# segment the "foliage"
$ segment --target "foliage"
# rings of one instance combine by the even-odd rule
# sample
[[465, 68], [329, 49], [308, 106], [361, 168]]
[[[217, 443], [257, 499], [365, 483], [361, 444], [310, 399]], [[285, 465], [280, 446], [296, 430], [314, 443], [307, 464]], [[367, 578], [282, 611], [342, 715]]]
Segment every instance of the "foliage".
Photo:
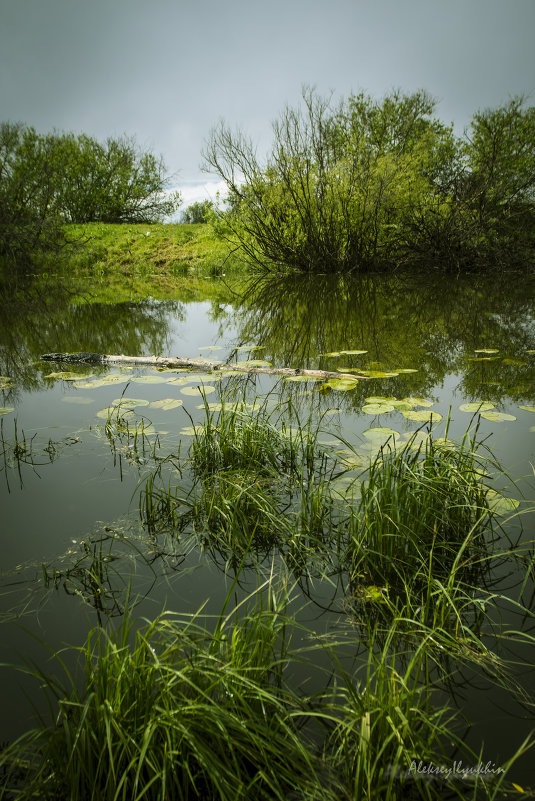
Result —
[[[213, 130], [204, 151], [206, 169], [214, 170], [227, 184], [229, 195], [226, 221], [235, 239], [252, 262], [269, 269], [281, 264], [307, 272], [327, 272], [368, 269], [385, 265], [420, 262], [449, 269], [465, 269], [489, 261], [499, 264], [533, 256], [534, 244], [533, 194], [535, 175], [533, 168], [534, 109], [524, 109], [520, 98], [501, 109], [474, 115], [471, 139], [462, 140], [434, 116], [435, 102], [422, 90], [407, 96], [395, 91], [378, 102], [362, 93], [336, 105], [306, 88], [301, 109], [286, 108], [273, 126], [274, 142], [264, 164], [258, 159], [254, 145], [242, 132], [235, 133], [223, 124]], [[508, 245], [519, 231], [523, 245], [508, 253]], [[501, 154], [489, 158], [489, 150]]]
[[39, 250], [59, 249], [66, 241], [62, 225], [66, 222], [155, 222], [172, 213], [179, 202], [178, 194], [165, 196], [166, 177], [163, 161], [150, 152], [141, 152], [134, 140], [125, 137], [107, 140], [103, 144], [88, 135], [58, 134], [38, 134], [35, 129], [18, 124], [4, 123], [0, 126], [0, 218], [2, 222], [0, 237], [0, 255], [18, 259], [27, 257]]
[[211, 214], [213, 210], [213, 203], [209, 200], [205, 200], [192, 203], [182, 213], [181, 222], [185, 224], [200, 224], [209, 222]]

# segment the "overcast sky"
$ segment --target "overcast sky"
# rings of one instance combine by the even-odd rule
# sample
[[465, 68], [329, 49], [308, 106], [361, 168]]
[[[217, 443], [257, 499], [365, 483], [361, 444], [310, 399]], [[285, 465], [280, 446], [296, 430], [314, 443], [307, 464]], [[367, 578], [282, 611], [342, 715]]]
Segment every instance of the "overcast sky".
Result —
[[126, 133], [162, 155], [187, 201], [200, 198], [208, 191], [201, 184], [207, 180], [200, 169], [202, 141], [221, 118], [251, 134], [263, 147], [269, 143], [271, 122], [286, 103], [297, 104], [303, 84], [314, 84], [322, 94], [333, 90], [338, 97], [364, 89], [378, 98], [394, 87], [409, 91], [425, 88], [439, 101], [438, 114], [447, 122], [454, 121], [461, 131], [476, 109], [502, 104], [510, 95], [524, 93], [535, 103], [535, 0], [149, 0], [0, 0], [0, 120], [23, 121], [43, 132], [54, 129], [88, 133], [99, 138]]

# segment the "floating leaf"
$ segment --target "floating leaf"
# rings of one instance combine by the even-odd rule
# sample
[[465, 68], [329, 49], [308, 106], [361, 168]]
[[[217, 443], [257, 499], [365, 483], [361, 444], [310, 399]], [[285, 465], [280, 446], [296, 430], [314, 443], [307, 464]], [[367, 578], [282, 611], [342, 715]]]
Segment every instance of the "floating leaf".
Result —
[[357, 371], [364, 376], [372, 378], [387, 378], [394, 377], [398, 375], [398, 373], [392, 371], [388, 372], [379, 370], [368, 370], [364, 369]]
[[78, 395], [65, 395], [60, 399], [64, 402], [74, 404], [85, 405], [90, 404], [95, 402], [93, 398], [89, 398], [88, 396]]
[[415, 373], [419, 371], [418, 370], [413, 368], [394, 368], [396, 373], [405, 374]]
[[488, 402], [472, 402], [463, 404], [459, 406], [459, 409], [466, 412], [479, 412], [488, 411], [495, 408], [495, 404]]
[[481, 417], [493, 422], [514, 421], [518, 418], [510, 414], [498, 412], [490, 411], [486, 411], [481, 413]]
[[193, 436], [197, 435], [198, 436], [203, 434], [205, 430], [205, 425], [195, 425], [193, 426], [189, 426], [185, 427], [180, 430], [179, 434], [185, 436]]
[[341, 354], [346, 355], [360, 355], [368, 353], [368, 351], [366, 350], [345, 350], [341, 351]]
[[12, 407], [0, 407], [0, 415], [5, 415], [10, 413], [14, 411], [14, 408]]
[[203, 346], [199, 347], [199, 350], [208, 350], [213, 351], [222, 349], [222, 346], [212, 345], [208, 346]]
[[95, 414], [96, 416], [102, 419], [108, 419], [108, 417], [126, 419], [130, 419], [135, 416], [133, 411], [128, 409], [123, 410], [119, 407], [115, 406], [110, 406], [104, 408]]
[[423, 398], [413, 397], [405, 397], [402, 402], [410, 404], [413, 406], [422, 406], [427, 408], [434, 405], [434, 401], [430, 401]]
[[325, 387], [341, 391], [346, 391], [354, 389], [358, 384], [358, 380], [342, 379], [330, 379], [324, 383], [320, 390], [325, 391]]
[[396, 398], [392, 396], [393, 397], [379, 396], [372, 396], [365, 398], [367, 403], [390, 403], [396, 400]]
[[437, 438], [433, 440], [435, 445], [448, 450], [455, 450], [457, 446], [455, 442], [447, 438], [441, 437], [443, 438]]
[[246, 367], [271, 367], [272, 363], [268, 361], [264, 360], [256, 359], [249, 360], [237, 362], [238, 365]]
[[208, 385], [204, 385], [201, 387], [185, 387], [180, 390], [181, 393], [186, 395], [193, 396], [197, 395], [201, 392], [207, 395], [212, 393], [216, 391], [215, 387]]
[[400, 436], [399, 432], [387, 427], [374, 427], [367, 430], [363, 432], [363, 436], [373, 441], [378, 440], [384, 440], [390, 438], [396, 438]]
[[149, 406], [149, 401], [145, 399], [131, 398], [124, 396], [123, 397], [112, 400], [112, 406], [117, 407], [123, 405], [133, 408], [137, 406]]
[[113, 375], [107, 376], [103, 378], [92, 381], [77, 381], [72, 385], [78, 388], [83, 388], [92, 389], [119, 383], [125, 383], [131, 379], [125, 376], [114, 374]]
[[531, 412], [535, 412], [535, 406], [519, 406], [520, 409]]
[[405, 418], [411, 420], [421, 422], [437, 422], [442, 419], [442, 415], [436, 412], [418, 411], [410, 410], [408, 411], [403, 411], [402, 413]]
[[154, 375], [144, 375], [142, 376], [134, 377], [130, 379], [133, 382], [147, 384], [153, 384], [166, 383], [170, 380], [166, 377], [161, 375], [156, 376]]
[[241, 371], [229, 369], [221, 369], [221, 371], [220, 372], [224, 374], [222, 377], [240, 376], [242, 377], [247, 375], [246, 371]]
[[468, 360], [473, 362], [494, 361], [498, 360], [501, 358], [498, 356], [482, 356], [478, 357], [468, 357]]
[[389, 404], [368, 404], [362, 407], [362, 411], [368, 414], [377, 415], [394, 411], [394, 407]]
[[47, 378], [59, 378], [65, 381], [69, 381], [86, 380], [93, 376], [87, 374], [72, 372], [74, 371], [62, 371], [58, 372], [53, 372], [42, 377]]
[[527, 362], [518, 359], [506, 358], [502, 359], [502, 363], [506, 365], [517, 366], [526, 366]]
[[168, 398], [151, 402], [150, 405], [151, 408], [159, 408], [166, 411], [183, 405], [183, 401], [180, 399]]
[[512, 513], [519, 507], [520, 503], [517, 499], [505, 497], [500, 493], [490, 487], [486, 493], [486, 498], [489, 505], [489, 509], [496, 514], [500, 515], [504, 515]]
[[535, 350], [527, 350], [526, 353], [531, 354], [535, 354]]
[[235, 348], [236, 351], [245, 351], [264, 350], [266, 346], [264, 346], [251, 344], [249, 345], [242, 345]]
[[342, 354], [342, 352], [331, 352], [327, 353], [319, 354], [320, 356], [336, 358], [334, 357], [340, 357]]
[[494, 354], [499, 353], [499, 349], [487, 348], [484, 348], [480, 349], [474, 349], [475, 354], [476, 353], [489, 354]]

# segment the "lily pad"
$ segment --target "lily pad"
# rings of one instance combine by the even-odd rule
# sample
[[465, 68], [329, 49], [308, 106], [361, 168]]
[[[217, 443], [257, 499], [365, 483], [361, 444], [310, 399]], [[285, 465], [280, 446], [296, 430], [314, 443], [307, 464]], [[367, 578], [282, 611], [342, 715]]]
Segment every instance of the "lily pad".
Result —
[[368, 353], [368, 351], [366, 350], [345, 350], [341, 351], [341, 354], [346, 355], [360, 355]]
[[481, 417], [493, 422], [514, 421], [518, 418], [510, 414], [492, 411], [486, 411], [481, 413]]
[[116, 407], [121, 406], [125, 406], [134, 408], [137, 406], [149, 406], [149, 401], [145, 399], [135, 398], [131, 398], [124, 396], [123, 397], [112, 400], [112, 406]]
[[340, 357], [342, 354], [342, 352], [328, 352], [330, 353], [326, 353], [318, 354], [321, 356], [334, 358], [336, 357]]
[[199, 347], [199, 350], [206, 350], [213, 351], [222, 349], [222, 346], [212, 345], [208, 345], [210, 346], [203, 346]]
[[481, 356], [477, 357], [468, 357], [468, 360], [473, 362], [494, 361], [498, 360], [501, 358], [498, 356]]
[[247, 351], [264, 350], [266, 346], [257, 345], [253, 344], [248, 344], [250, 345], [242, 345], [235, 348], [236, 351]]
[[10, 413], [14, 411], [14, 407], [0, 407], [0, 415], [5, 415]]
[[365, 398], [366, 402], [371, 404], [378, 403], [390, 403], [396, 400], [396, 398], [392, 396], [391, 397], [383, 396], [370, 396]]
[[535, 406], [519, 406], [520, 409], [531, 412], [535, 412]]
[[205, 429], [205, 425], [196, 425], [184, 427], [180, 430], [179, 434], [183, 436], [191, 436], [200, 435], [204, 433]]
[[64, 402], [72, 404], [87, 405], [95, 402], [95, 400], [86, 396], [75, 394], [77, 395], [66, 395], [61, 398], [62, 402]]
[[474, 349], [474, 353], [490, 354], [494, 354], [499, 353], [499, 349], [489, 348], [483, 348], [479, 349]]
[[426, 399], [417, 397], [407, 397], [402, 399], [403, 402], [411, 404], [413, 406], [421, 406], [426, 408], [430, 407], [434, 405], [434, 401], [430, 401]]
[[326, 387], [341, 391], [346, 391], [354, 389], [358, 384], [358, 380], [342, 379], [330, 379], [326, 381], [321, 388], [324, 392]]
[[224, 374], [220, 377], [224, 378], [234, 376], [240, 376], [242, 377], [247, 375], [246, 371], [241, 371], [229, 369], [221, 369], [220, 373]]
[[86, 380], [93, 376], [86, 374], [78, 373], [71, 371], [61, 371], [57, 372], [53, 372], [44, 376], [44, 378], [59, 378], [65, 381], [69, 381]]
[[363, 436], [370, 440], [375, 441], [379, 440], [380, 441], [385, 440], [391, 438], [395, 439], [400, 436], [399, 432], [387, 427], [374, 427], [367, 430], [363, 432]]
[[144, 375], [142, 376], [134, 377], [130, 379], [132, 382], [146, 384], [153, 384], [166, 383], [170, 380], [165, 376], [160, 375], [156, 376], [150, 375]]
[[421, 422], [437, 422], [442, 420], [442, 415], [436, 412], [426, 411], [420, 411], [411, 410], [407, 411], [403, 411], [402, 413], [405, 418], [411, 420]]
[[129, 409], [124, 410], [119, 407], [115, 406], [110, 406], [102, 409], [96, 413], [96, 416], [102, 419], [107, 419], [110, 417], [114, 418], [129, 419], [133, 418], [135, 415], [133, 411]]
[[517, 499], [505, 497], [500, 493], [490, 487], [486, 493], [486, 498], [489, 504], [490, 510], [496, 514], [501, 515], [511, 514], [513, 512], [519, 507], [520, 503]]
[[383, 404], [376, 403], [372, 404], [367, 404], [362, 407], [362, 411], [368, 414], [377, 415], [385, 413], [389, 413], [394, 411], [394, 407], [390, 404]]
[[92, 389], [120, 383], [125, 383], [131, 379], [126, 376], [118, 375], [114, 374], [103, 378], [92, 381], [76, 381], [73, 386], [80, 388]]
[[508, 358], [503, 358], [502, 363], [506, 365], [517, 366], [526, 366], [526, 362], [518, 359]]
[[212, 393], [216, 391], [215, 387], [208, 385], [204, 385], [200, 387], [195, 386], [193, 387], [185, 387], [180, 390], [181, 393], [190, 396], [195, 396], [202, 392], [207, 395]]
[[363, 375], [372, 378], [388, 378], [397, 376], [398, 374], [397, 372], [389, 371], [390, 372], [378, 370], [368, 370], [364, 369], [359, 371]]
[[418, 372], [418, 370], [413, 368], [394, 368], [395, 372], [396, 372], [400, 374], [409, 374]]
[[170, 398], [150, 402], [150, 408], [158, 408], [167, 411], [178, 407], [183, 405], [183, 401], [180, 399]]
[[481, 412], [488, 411], [495, 408], [495, 404], [488, 402], [482, 402], [471, 402], [459, 405], [459, 409], [466, 412]]

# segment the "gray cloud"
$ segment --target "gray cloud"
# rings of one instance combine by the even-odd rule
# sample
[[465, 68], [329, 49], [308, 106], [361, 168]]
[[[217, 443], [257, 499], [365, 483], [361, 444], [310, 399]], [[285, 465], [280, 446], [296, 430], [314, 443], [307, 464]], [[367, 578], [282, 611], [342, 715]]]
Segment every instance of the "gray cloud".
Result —
[[0, 118], [24, 121], [43, 131], [53, 129], [83, 131], [101, 138], [126, 132], [164, 156], [170, 171], [180, 171], [178, 182], [206, 181], [199, 169], [202, 141], [220, 117], [245, 129], [264, 146], [269, 140], [271, 121], [286, 102], [297, 103], [302, 83], [315, 84], [320, 91], [345, 95], [363, 89], [380, 96], [393, 87], [411, 90], [424, 87], [439, 100], [439, 115], [462, 128], [477, 108], [501, 104], [512, 94], [532, 94], [535, 87], [535, 51], [532, 40], [535, 23], [535, 2], [528, 0], [341, 0], [226, 0], [90, 0], [0, 0]]

